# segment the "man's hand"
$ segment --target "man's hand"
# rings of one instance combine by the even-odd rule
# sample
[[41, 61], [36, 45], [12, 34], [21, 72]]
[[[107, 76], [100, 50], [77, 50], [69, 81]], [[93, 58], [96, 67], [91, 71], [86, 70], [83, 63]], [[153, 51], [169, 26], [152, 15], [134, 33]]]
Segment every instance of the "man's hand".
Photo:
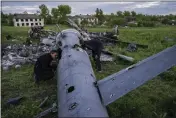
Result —
[[50, 64], [50, 66], [55, 68], [56, 66], [57, 68], [58, 61], [57, 60], [53, 60]]

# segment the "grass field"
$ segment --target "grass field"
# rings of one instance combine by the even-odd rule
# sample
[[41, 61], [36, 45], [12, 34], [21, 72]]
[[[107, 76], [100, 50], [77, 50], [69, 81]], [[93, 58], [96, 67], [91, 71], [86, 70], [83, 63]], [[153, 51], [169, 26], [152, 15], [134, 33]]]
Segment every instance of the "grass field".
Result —
[[[32, 77], [33, 65], [26, 65], [21, 68], [17, 70], [13, 69], [7, 72], [2, 72], [1, 85], [1, 94], [2, 118], [31, 118], [52, 105], [57, 99], [56, 80], [50, 80], [45, 82], [41, 82], [41, 84], [39, 87], [34, 84]], [[115, 102], [111, 104], [107, 107], [110, 117], [127, 118], [176, 118], [176, 66], [168, 71], [158, 76], [144, 85], [122, 97]], [[146, 44], [150, 48], [146, 49], [139, 48], [137, 52], [126, 52], [126, 47], [119, 45], [107, 47], [110, 51], [117, 53], [121, 53], [134, 58], [137, 62], [162, 50], [175, 44], [176, 42], [169, 42], [161, 43], [165, 36], [172, 38], [176, 38], [176, 27], [160, 27], [156, 28], [138, 28], [120, 29], [120, 39], [126, 41], [136, 42], [142, 44]], [[102, 79], [107, 76], [120, 70], [130, 65], [130, 64], [120, 60], [114, 61], [116, 62], [102, 63], [103, 73], [97, 73], [95, 72], [97, 79]], [[27, 37], [27, 32], [28, 28], [19, 28], [3, 26], [2, 29], [2, 43], [13, 43], [15, 42], [7, 41], [5, 39], [5, 35], [9, 34], [20, 39], [18, 40], [20, 41], [14, 43], [20, 43]], [[25, 96], [24, 100], [17, 106], [8, 106], [5, 104], [7, 99], [19, 96]], [[46, 96], [49, 96], [49, 99], [45, 107], [42, 109], [38, 107], [41, 102]], [[89, 31], [109, 31], [112, 29], [89, 28]], [[50, 118], [55, 118], [58, 114], [54, 114], [46, 117]], [[46, 29], [55, 29], [51, 26], [47, 26]], [[64, 29], [67, 27], [63, 27]]]

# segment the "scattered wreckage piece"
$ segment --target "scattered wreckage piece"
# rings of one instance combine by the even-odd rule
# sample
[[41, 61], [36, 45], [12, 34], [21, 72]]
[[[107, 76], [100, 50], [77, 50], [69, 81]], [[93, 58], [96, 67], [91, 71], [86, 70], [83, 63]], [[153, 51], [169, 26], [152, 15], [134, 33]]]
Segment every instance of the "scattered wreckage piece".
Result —
[[130, 52], [133, 52], [137, 50], [137, 48], [136, 44], [132, 43], [130, 44], [129, 44], [126, 50]]
[[171, 38], [165, 37], [164, 40], [167, 41], [176, 41], [176, 39], [175, 38]]
[[120, 54], [118, 54], [111, 52], [103, 50], [102, 53], [103, 53], [112, 57], [112, 56], [116, 56], [120, 58], [121, 59], [126, 60], [124, 61], [134, 62], [134, 58], [124, 55]]
[[32, 45], [28, 46], [20, 44], [15, 44], [11, 45], [8, 45], [3, 47], [3, 51], [4, 55], [2, 57], [1, 66], [2, 64], [2, 69], [5, 70], [9, 70], [10, 67], [15, 66], [15, 68], [19, 68], [22, 66], [20, 65], [29, 64], [34, 64], [39, 56], [40, 56], [51, 51], [49, 50], [52, 50], [52, 46], [48, 46], [44, 45], [42, 46]]
[[14, 98], [10, 98], [7, 102], [7, 104], [18, 105], [19, 103], [23, 98], [24, 97], [18, 97]]
[[[133, 42], [129, 42], [118, 40], [117, 39], [117, 43], [122, 44], [127, 46]], [[140, 44], [136, 43], [132, 43], [135, 44], [137, 47], [142, 48], [148, 48], [148, 45]]]
[[28, 37], [30, 37], [32, 39], [38, 39], [49, 36], [56, 36], [56, 32], [51, 30], [44, 30], [44, 27], [40, 26], [33, 26], [35, 27], [31, 27], [28, 31]]
[[119, 44], [125, 45], [128, 46], [130, 44], [135, 44], [137, 47], [142, 48], [148, 48], [148, 45], [139, 44], [135, 43], [128, 42], [120, 40], [115, 40], [110, 38], [104, 37], [96, 37], [98, 38], [103, 42], [106, 44], [106, 43]]
[[170, 42], [176, 41], [176, 38], [172, 38], [164, 37], [163, 41], [162, 39], [161, 42], [161, 43]]
[[40, 108], [44, 106], [44, 105], [47, 101], [49, 97], [47, 96], [41, 103], [39, 106]]
[[40, 39], [40, 44], [44, 45], [53, 46], [54, 46], [56, 41], [55, 38], [51, 37], [45, 37]]
[[55, 103], [53, 103], [52, 107], [47, 109], [44, 111], [33, 117], [36, 118], [41, 118], [47, 115], [52, 112], [57, 112], [57, 104]]
[[113, 56], [102, 53], [100, 57], [100, 61], [103, 62], [111, 62], [115, 60]]

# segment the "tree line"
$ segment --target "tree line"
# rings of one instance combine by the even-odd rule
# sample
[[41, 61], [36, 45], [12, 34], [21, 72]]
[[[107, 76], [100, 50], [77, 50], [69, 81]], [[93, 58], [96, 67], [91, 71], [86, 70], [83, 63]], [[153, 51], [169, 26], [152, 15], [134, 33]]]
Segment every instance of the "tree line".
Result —
[[[139, 13], [134, 12], [136, 11], [118, 11], [115, 13], [108, 14], [104, 14], [103, 10], [98, 8], [96, 8], [95, 13], [92, 15], [95, 16], [98, 20], [98, 25], [101, 26], [110, 26], [117, 25], [121, 26], [140, 27], [153, 27], [157, 25], [159, 26], [162, 25], [176, 25], [176, 15], [171, 14], [167, 15], [146, 15]], [[45, 22], [45, 24], [55, 24], [57, 23], [62, 24], [66, 23], [64, 21], [71, 13], [72, 8], [68, 5], [59, 5], [55, 8], [53, 8], [52, 7], [51, 12], [45, 4], [39, 5], [40, 13], [39, 15], [44, 18]], [[2, 25], [6, 25], [13, 26], [13, 14], [4, 14], [2, 11], [1, 13], [1, 21]], [[88, 22], [86, 19], [82, 21], [81, 24], [82, 25], [88, 24]]]

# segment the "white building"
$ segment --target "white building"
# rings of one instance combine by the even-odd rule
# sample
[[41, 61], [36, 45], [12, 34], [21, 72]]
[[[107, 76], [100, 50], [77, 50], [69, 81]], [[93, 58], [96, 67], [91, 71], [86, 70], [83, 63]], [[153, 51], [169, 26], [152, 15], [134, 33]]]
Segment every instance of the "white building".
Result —
[[14, 26], [17, 27], [24, 27], [39, 26], [44, 26], [44, 19], [39, 16], [35, 14], [15, 14], [13, 20]]
[[78, 22], [78, 25], [81, 25], [81, 23], [83, 20], [87, 20], [88, 22], [89, 27], [90, 26], [98, 24], [98, 18], [97, 18], [94, 16], [86, 14], [88, 15], [83, 15], [79, 14], [81, 15], [77, 15], [70, 18], [73, 19], [73, 20]]

